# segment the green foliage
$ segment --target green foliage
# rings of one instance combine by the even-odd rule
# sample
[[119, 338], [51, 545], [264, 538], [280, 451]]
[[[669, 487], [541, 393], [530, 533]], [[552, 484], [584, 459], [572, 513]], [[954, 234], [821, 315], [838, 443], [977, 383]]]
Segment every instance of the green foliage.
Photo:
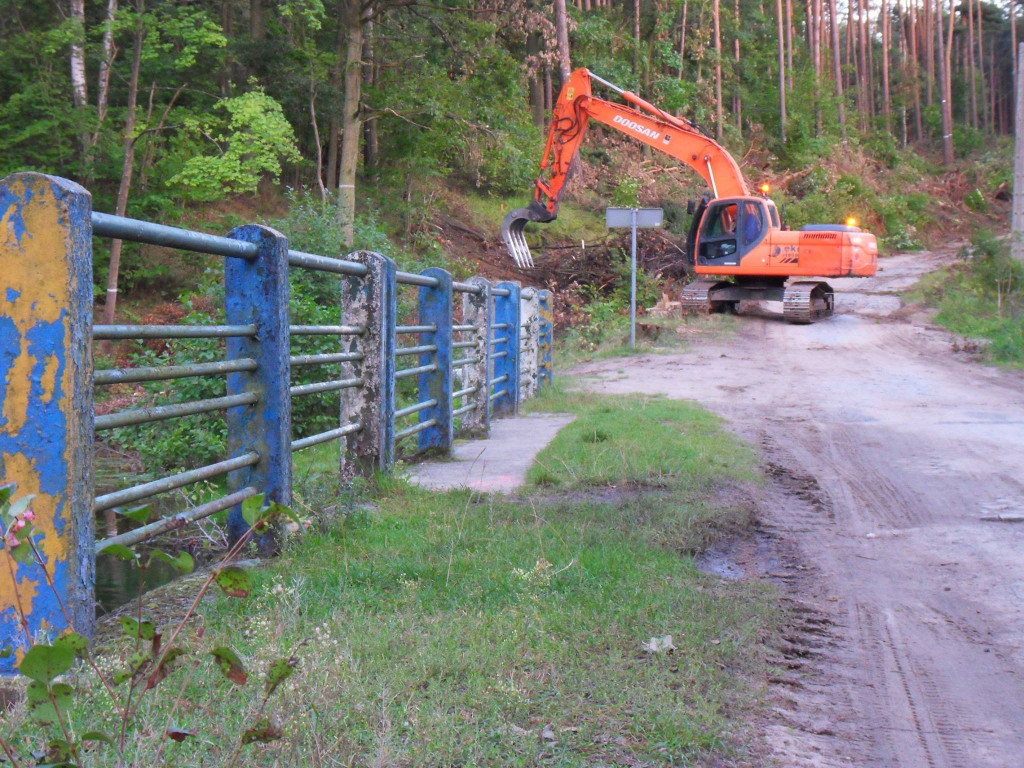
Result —
[[280, 177], [282, 161], [300, 162], [301, 158], [295, 143], [295, 135], [283, 112], [281, 105], [257, 86], [252, 91], [220, 101], [214, 107], [222, 113], [203, 119], [192, 117], [186, 118], [182, 129], [185, 134], [210, 139], [218, 153], [194, 154], [185, 161], [180, 171], [169, 179], [167, 183], [181, 187], [185, 199], [208, 202], [220, 199], [227, 194], [254, 193], [260, 180], [266, 175], [276, 181]]
[[971, 249], [965, 251], [966, 262], [926, 276], [909, 294], [912, 299], [930, 304], [938, 309], [936, 321], [953, 331], [970, 339], [983, 340], [982, 353], [988, 360], [1017, 367], [1024, 364], [1024, 266], [1010, 257], [1008, 241], [994, 238], [990, 233], [980, 232], [974, 239]]

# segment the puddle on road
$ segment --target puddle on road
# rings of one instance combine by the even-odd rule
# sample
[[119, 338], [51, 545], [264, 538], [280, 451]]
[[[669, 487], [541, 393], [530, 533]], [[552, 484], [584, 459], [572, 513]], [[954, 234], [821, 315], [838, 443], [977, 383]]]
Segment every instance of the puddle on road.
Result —
[[736, 580], [769, 576], [779, 569], [780, 563], [766, 534], [756, 530], [753, 535], [742, 538], [733, 539], [711, 547], [704, 551], [693, 556], [695, 566], [703, 573], [728, 580]]

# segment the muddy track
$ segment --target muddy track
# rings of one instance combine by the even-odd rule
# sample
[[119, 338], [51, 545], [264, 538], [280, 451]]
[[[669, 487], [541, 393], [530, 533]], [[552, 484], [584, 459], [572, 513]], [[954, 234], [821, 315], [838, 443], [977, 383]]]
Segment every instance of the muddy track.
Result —
[[762, 447], [769, 478], [762, 504], [761, 535], [774, 552], [767, 576], [781, 583], [794, 619], [779, 651], [772, 688], [773, 717], [765, 726], [766, 747], [780, 766], [872, 766], [900, 768], [1010, 768], [1024, 763], [1024, 553], [1024, 524], [982, 519], [1024, 514], [1024, 374], [986, 367], [959, 350], [961, 342], [901, 307], [898, 293], [928, 271], [956, 257], [954, 248], [944, 253], [900, 255], [884, 260], [877, 278], [835, 281], [838, 315], [813, 326], [789, 326], [772, 317], [746, 316], [735, 336], [678, 354], [600, 361], [580, 367], [586, 386], [605, 393], [644, 392], [695, 400], [725, 417], [737, 434]]

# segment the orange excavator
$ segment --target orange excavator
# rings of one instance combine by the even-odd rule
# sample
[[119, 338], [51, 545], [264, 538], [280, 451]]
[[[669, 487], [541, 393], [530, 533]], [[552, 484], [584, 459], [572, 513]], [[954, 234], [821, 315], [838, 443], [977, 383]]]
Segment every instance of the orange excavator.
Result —
[[[533, 259], [523, 231], [529, 222], [546, 223], [554, 220], [571, 165], [592, 118], [690, 166], [708, 183], [712, 194], [688, 205], [693, 217], [686, 248], [692, 270], [699, 278], [684, 287], [681, 298], [685, 310], [710, 312], [735, 312], [740, 301], [782, 301], [784, 319], [794, 323], [808, 323], [833, 315], [834, 297], [832, 288], [823, 280], [789, 278], [865, 276], [875, 275], [877, 264], [876, 237], [852, 225], [817, 224], [793, 232], [782, 226], [777, 207], [765, 196], [752, 195], [734, 158], [696, 124], [673, 115], [583, 69], [577, 69], [564, 84], [555, 107], [532, 203], [507, 214], [502, 224], [502, 238], [520, 268], [533, 267]], [[618, 94], [626, 104], [598, 98], [591, 93], [594, 81]]]

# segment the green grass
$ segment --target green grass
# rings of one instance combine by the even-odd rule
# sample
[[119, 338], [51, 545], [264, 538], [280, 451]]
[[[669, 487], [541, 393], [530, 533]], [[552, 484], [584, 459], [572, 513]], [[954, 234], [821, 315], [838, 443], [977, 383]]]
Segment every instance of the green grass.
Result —
[[986, 235], [978, 235], [966, 261], [926, 275], [907, 294], [908, 301], [929, 305], [937, 309], [936, 322], [954, 332], [970, 338], [989, 340], [982, 354], [992, 362], [1018, 367], [1024, 365], [1024, 265], [1014, 262], [1009, 255], [1009, 242], [996, 240]]
[[[245, 689], [226, 682], [205, 659], [185, 691], [175, 724], [198, 735], [166, 753], [170, 765], [223, 765], [255, 713], [261, 692], [256, 676], [280, 656], [297, 655], [300, 671], [272, 698], [270, 710], [281, 722], [285, 738], [266, 746], [245, 747], [243, 765], [463, 765], [732, 764], [742, 761], [756, 735], [748, 723], [766, 670], [762, 645], [780, 616], [769, 585], [722, 581], [699, 573], [688, 554], [750, 514], [723, 493], [756, 479], [752, 451], [722, 429], [718, 419], [688, 404], [651, 397], [605, 398], [568, 392], [559, 386], [531, 403], [533, 411], [572, 411], [578, 418], [542, 451], [525, 490], [517, 497], [422, 491], [397, 479], [379, 479], [345, 499], [346, 510], [324, 511], [339, 500], [332, 493], [317, 495], [316, 475], [333, 473], [335, 457], [327, 448], [302, 452], [295, 469], [304, 513], [317, 515], [307, 535], [292, 541], [282, 556], [254, 570], [254, 595], [244, 602], [217, 595], [204, 605], [202, 648], [232, 645], [253, 677]], [[154, 746], [185, 673], [179, 669], [144, 701], [128, 764], [151, 766]], [[85, 694], [74, 716], [76, 729], [114, 726], [100, 717], [102, 693], [85, 673], [75, 683]], [[641, 643], [671, 634], [678, 651], [650, 655]], [[129, 651], [122, 643], [105, 646], [101, 664], [116, 669]], [[85, 764], [109, 765], [109, 755], [98, 749]]]

